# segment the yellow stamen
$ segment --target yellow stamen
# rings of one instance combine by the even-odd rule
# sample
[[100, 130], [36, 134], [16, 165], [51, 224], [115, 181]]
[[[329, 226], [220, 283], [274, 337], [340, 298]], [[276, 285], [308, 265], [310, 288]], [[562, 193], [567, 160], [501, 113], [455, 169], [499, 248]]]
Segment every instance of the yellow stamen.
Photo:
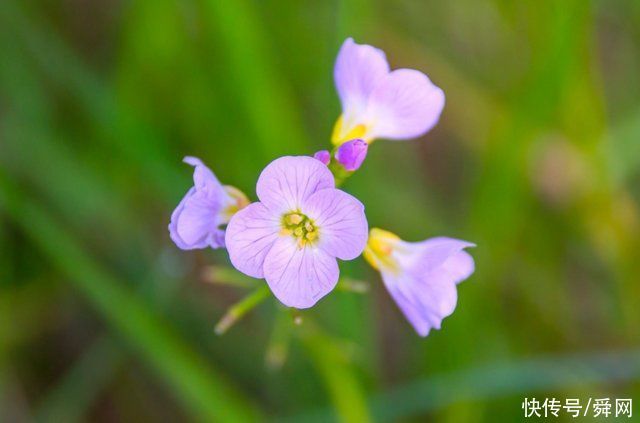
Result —
[[297, 225], [301, 223], [303, 219], [304, 218], [300, 215], [296, 213], [292, 213], [292, 214], [287, 215], [285, 219], [287, 225]]
[[280, 232], [282, 236], [293, 236], [297, 241], [298, 248], [303, 248], [308, 244], [317, 240], [319, 236], [318, 229], [309, 217], [299, 211], [293, 211], [282, 216], [282, 228]]
[[370, 142], [370, 141], [366, 135], [369, 128], [364, 124], [358, 124], [349, 128], [343, 128], [344, 124], [344, 119], [342, 114], [335, 123], [332, 135], [332, 143], [337, 146], [342, 144], [347, 141], [358, 138], [364, 139], [365, 141]]
[[246, 195], [241, 191], [235, 187], [228, 185], [223, 186], [226, 193], [231, 197], [232, 201], [222, 212], [223, 218], [223, 223], [228, 223], [231, 217], [240, 210], [247, 206], [250, 202]]
[[395, 271], [399, 270], [398, 264], [392, 254], [394, 250], [394, 246], [400, 239], [398, 236], [390, 232], [376, 228], [372, 228], [369, 237], [363, 256], [368, 261], [371, 266], [377, 270], [386, 270]]

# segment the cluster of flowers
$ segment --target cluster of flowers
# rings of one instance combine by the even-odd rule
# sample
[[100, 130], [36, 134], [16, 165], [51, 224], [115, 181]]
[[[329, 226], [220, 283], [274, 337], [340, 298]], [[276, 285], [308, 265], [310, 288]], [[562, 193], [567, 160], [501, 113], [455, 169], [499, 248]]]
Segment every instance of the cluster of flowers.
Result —
[[404, 241], [389, 231], [375, 228], [369, 230], [363, 204], [358, 199], [336, 187], [363, 164], [369, 144], [376, 139], [405, 140], [423, 135], [437, 123], [445, 102], [444, 93], [421, 72], [409, 69], [390, 70], [384, 52], [369, 45], [359, 45], [349, 38], [342, 45], [335, 64], [334, 77], [343, 112], [336, 123], [332, 137], [333, 151], [321, 150], [313, 156], [281, 157], [270, 163], [257, 179], [256, 193], [259, 201], [251, 203], [237, 188], [221, 184], [212, 171], [197, 158], [187, 157], [184, 161], [194, 167], [194, 184], [172, 214], [169, 229], [172, 239], [180, 249], [227, 248], [231, 262], [238, 271], [255, 278], [264, 278], [274, 295], [286, 306], [302, 309], [312, 307], [335, 287], [339, 278], [338, 260], [352, 260], [361, 255], [380, 273], [387, 289], [406, 317], [421, 336], [426, 336], [432, 328], [439, 329], [442, 320], [453, 312], [457, 301], [456, 285], [474, 272], [474, 259], [463, 249], [474, 246], [469, 242], [441, 237], [413, 243]]

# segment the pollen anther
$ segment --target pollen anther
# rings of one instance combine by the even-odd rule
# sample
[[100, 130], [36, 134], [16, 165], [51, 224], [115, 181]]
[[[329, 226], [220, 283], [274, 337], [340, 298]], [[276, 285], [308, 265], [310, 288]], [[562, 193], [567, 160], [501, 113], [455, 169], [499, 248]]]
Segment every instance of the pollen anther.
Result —
[[306, 244], [317, 240], [318, 236], [318, 229], [313, 221], [307, 216], [297, 211], [295, 211], [284, 215], [282, 221], [282, 229], [281, 233], [284, 235], [292, 235], [297, 241], [300, 248], [303, 248]]

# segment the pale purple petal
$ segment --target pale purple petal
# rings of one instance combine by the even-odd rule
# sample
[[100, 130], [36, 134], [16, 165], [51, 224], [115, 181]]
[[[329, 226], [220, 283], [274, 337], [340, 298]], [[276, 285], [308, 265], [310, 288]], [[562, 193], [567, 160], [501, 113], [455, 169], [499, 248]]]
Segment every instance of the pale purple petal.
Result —
[[256, 189], [259, 199], [269, 209], [278, 214], [299, 210], [302, 203], [312, 194], [321, 189], [333, 188], [335, 184], [333, 175], [329, 169], [318, 160], [307, 156], [286, 156], [273, 161], [263, 170], [258, 180]]
[[[382, 277], [388, 291], [402, 312], [420, 336], [427, 336], [431, 329], [440, 329], [442, 320], [454, 311], [457, 300], [457, 293], [454, 284], [443, 284], [439, 286], [431, 283], [429, 288], [424, 288], [418, 279], [405, 275], [399, 275], [383, 272]], [[424, 296], [431, 296], [430, 301], [425, 301]]]
[[[475, 244], [466, 241], [445, 237], [434, 237], [421, 242], [413, 243], [402, 241], [398, 242], [398, 250], [406, 250], [411, 252], [408, 254], [397, 254], [397, 259], [400, 263], [401, 267], [406, 269], [410, 268], [423, 273], [428, 273], [443, 266], [446, 262], [455, 258], [462, 252], [464, 248], [475, 247]], [[467, 276], [474, 272], [472, 267]], [[460, 271], [469, 270], [466, 267]], [[471, 265], [473, 263], [471, 258]]]
[[334, 288], [339, 278], [339, 271], [336, 259], [326, 253], [322, 249], [308, 246], [301, 249], [293, 236], [280, 236], [271, 248], [264, 261], [264, 276], [270, 288], [276, 297], [286, 306], [302, 309], [311, 307]]
[[208, 205], [206, 201], [201, 195], [198, 197], [197, 192], [193, 186], [181, 201], [172, 214], [169, 226], [170, 237], [179, 248], [186, 250], [204, 248], [208, 246], [208, 239], [211, 227], [215, 227], [214, 219], [214, 215], [210, 214]]
[[369, 98], [366, 111], [367, 121], [372, 125], [370, 138], [405, 139], [419, 137], [428, 131], [437, 123], [445, 103], [445, 97], [443, 91], [432, 83], [427, 76], [417, 70], [405, 69], [399, 69], [393, 71], [376, 86]]
[[273, 213], [261, 203], [252, 203], [235, 214], [231, 219], [227, 227], [225, 241], [231, 262], [236, 269], [252, 277], [259, 278], [264, 277], [263, 270], [263, 265], [265, 257], [278, 237], [281, 223], [280, 218]]
[[223, 232], [219, 227], [221, 223], [220, 212], [228, 196], [214, 174], [198, 159], [194, 157], [185, 157], [184, 162], [194, 166], [194, 185], [183, 198], [172, 214], [169, 229], [171, 238], [179, 248], [186, 250], [204, 248], [209, 246], [213, 248], [219, 248], [224, 246], [223, 237]]
[[204, 191], [213, 192], [217, 190], [222, 190], [222, 185], [211, 170], [198, 158], [190, 156], [186, 156], [183, 160], [183, 162], [194, 166], [194, 172], [193, 179], [195, 188], [200, 191]]
[[450, 257], [445, 263], [444, 267], [447, 271], [457, 283], [461, 282], [468, 278], [475, 270], [475, 266], [474, 261], [470, 254], [464, 251], [462, 251]]
[[348, 38], [341, 47], [337, 57], [334, 72], [335, 83], [341, 102], [345, 121], [350, 121], [351, 117], [360, 114], [365, 111], [367, 100], [372, 91], [389, 72], [389, 66], [383, 51], [369, 45], [357, 45], [352, 38]]
[[346, 260], [351, 260], [359, 256], [364, 249], [368, 238], [368, 226], [362, 203], [354, 197], [338, 189], [325, 189], [315, 193], [304, 203], [303, 212], [313, 220], [318, 229], [318, 246], [331, 256]]
[[457, 301], [456, 284], [469, 277], [474, 271], [473, 259], [463, 249], [474, 245], [463, 241], [447, 238], [434, 238], [421, 243], [404, 243], [395, 257], [398, 261], [400, 270], [395, 272], [389, 269], [383, 269], [381, 273], [386, 287], [403, 313], [421, 336], [426, 336], [431, 329], [440, 329], [442, 320], [454, 312]]

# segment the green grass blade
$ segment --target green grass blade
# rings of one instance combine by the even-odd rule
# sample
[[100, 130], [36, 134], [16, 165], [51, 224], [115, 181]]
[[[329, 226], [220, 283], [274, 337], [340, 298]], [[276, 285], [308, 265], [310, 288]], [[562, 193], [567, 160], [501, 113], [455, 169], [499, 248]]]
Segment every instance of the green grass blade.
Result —
[[205, 0], [204, 5], [211, 18], [216, 30], [217, 41], [223, 50], [229, 77], [227, 82], [234, 85], [234, 90], [240, 98], [264, 152], [270, 157], [284, 151], [283, 146], [291, 154], [305, 153], [301, 148], [309, 145], [290, 87], [277, 67], [269, 41], [270, 37], [261, 23], [261, 18], [252, 3], [245, 0], [230, 1]]
[[183, 341], [162, 318], [153, 312], [136, 294], [125, 288], [85, 254], [84, 249], [60, 226], [45, 213], [36, 203], [21, 196], [13, 185], [2, 175], [0, 179], [0, 209], [11, 217], [32, 240], [86, 297], [112, 327], [124, 337], [144, 359], [162, 375], [166, 382], [194, 415], [205, 420], [232, 421], [249, 421], [257, 417], [257, 410]]

